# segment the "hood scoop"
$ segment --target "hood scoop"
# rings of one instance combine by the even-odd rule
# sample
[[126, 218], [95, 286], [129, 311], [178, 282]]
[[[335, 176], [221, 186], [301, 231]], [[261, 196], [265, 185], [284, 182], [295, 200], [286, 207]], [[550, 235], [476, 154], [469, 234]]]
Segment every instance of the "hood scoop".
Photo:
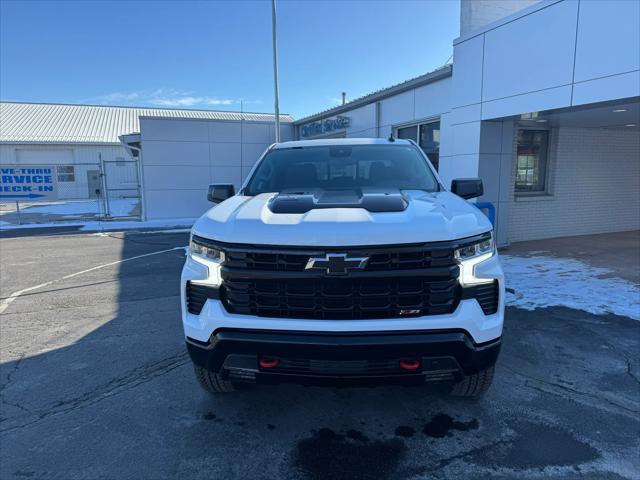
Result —
[[344, 208], [357, 208], [364, 209], [370, 212], [402, 212], [408, 207], [408, 201], [399, 189], [385, 189], [381, 190], [373, 189], [317, 190], [305, 191], [283, 191], [271, 199], [268, 206], [273, 213], [282, 214], [303, 214], [315, 209]]

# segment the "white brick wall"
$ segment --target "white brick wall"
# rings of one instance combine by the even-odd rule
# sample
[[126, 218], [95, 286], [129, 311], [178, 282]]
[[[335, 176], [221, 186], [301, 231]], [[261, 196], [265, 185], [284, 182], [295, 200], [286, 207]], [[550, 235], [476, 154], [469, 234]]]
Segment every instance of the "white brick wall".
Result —
[[550, 195], [545, 197], [527, 198], [513, 196], [516, 167], [515, 142], [514, 147], [509, 218], [509, 238], [510, 242], [547, 238], [640, 229], [640, 134], [636, 130], [579, 128], [562, 127], [551, 131], [550, 166]]

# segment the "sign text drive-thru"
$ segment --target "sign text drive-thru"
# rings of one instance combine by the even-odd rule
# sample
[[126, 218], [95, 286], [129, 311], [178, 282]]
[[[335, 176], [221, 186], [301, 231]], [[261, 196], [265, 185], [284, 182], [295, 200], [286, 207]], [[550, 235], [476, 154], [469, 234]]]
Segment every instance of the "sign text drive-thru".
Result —
[[16, 165], [12, 166], [4, 166], [0, 167], [0, 199], [13, 200], [52, 200], [57, 198], [57, 179], [55, 166], [33, 166]]

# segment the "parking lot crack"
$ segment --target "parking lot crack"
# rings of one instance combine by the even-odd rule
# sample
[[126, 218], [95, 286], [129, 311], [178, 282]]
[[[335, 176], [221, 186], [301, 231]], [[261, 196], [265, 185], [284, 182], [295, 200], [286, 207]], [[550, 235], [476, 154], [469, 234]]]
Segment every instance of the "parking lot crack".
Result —
[[631, 377], [634, 381], [640, 385], [640, 379], [633, 371], [632, 364], [630, 359], [625, 352], [620, 349], [616, 346], [610, 343], [606, 342], [605, 341], [605, 345], [620, 355], [623, 359], [626, 364], [626, 374]]
[[[6, 399], [6, 390], [13, 381], [13, 378], [20, 366], [24, 358], [24, 355], [20, 355], [15, 361], [13, 369], [7, 374], [7, 380], [0, 389], [0, 401], [2, 404], [11, 406], [19, 409], [27, 413], [33, 413], [21, 404], [17, 402], [11, 402]], [[9, 418], [0, 418], [0, 423], [1, 423]]]
[[[19, 403], [16, 403], [8, 401], [4, 398], [2, 398], [1, 403], [5, 405], [11, 406], [19, 409], [25, 412], [25, 413], [32, 414], [33, 412], [24, 406]], [[4, 422], [4, 421], [8, 420], [8, 417], [3, 417], [1, 418], [0, 419], [0, 423]]]
[[106, 399], [137, 387], [158, 377], [166, 374], [188, 363], [187, 352], [182, 352], [175, 355], [143, 365], [130, 371], [123, 376], [115, 378], [104, 384], [96, 387], [80, 396], [66, 400], [62, 400], [54, 404], [44, 411], [37, 413], [37, 417], [28, 422], [0, 430], [3, 433], [28, 427], [52, 416], [66, 414], [95, 404]]
[[537, 377], [517, 371], [507, 366], [504, 367], [513, 373], [526, 379], [552, 388], [552, 389], [547, 389], [541, 388], [526, 382], [525, 385], [542, 393], [559, 394], [558, 392], [554, 392], [553, 388], [561, 390], [571, 395], [587, 397], [597, 401], [600, 403], [605, 403], [611, 406], [624, 411], [627, 413], [639, 414], [640, 410], [636, 410], [617, 403], [609, 399], [586, 392], [574, 389], [565, 385], [560, 384], [541, 379]]
[[[28, 314], [38, 313], [52, 311], [52, 312], [65, 311], [70, 311], [76, 309], [87, 309], [88, 307], [92, 307], [96, 305], [108, 305], [110, 301], [106, 300], [99, 302], [95, 302], [91, 305], [82, 304], [66, 306], [54, 306], [50, 308], [40, 308], [36, 310], [23, 310], [2, 314], [5, 316], [13, 315], [18, 316]], [[140, 298], [122, 299], [118, 301], [118, 305], [131, 304], [153, 300], [166, 300], [180, 297], [180, 294], [176, 294], [172, 295], [166, 295], [152, 296]]]
[[640, 378], [637, 377], [633, 372], [631, 363], [629, 359], [625, 357], [625, 359], [627, 366], [626, 372], [634, 381], [640, 385]]
[[19, 368], [21, 363], [25, 356], [24, 354], [21, 354], [15, 361], [13, 368], [7, 375], [7, 379], [5, 383], [0, 387], [0, 395], [4, 396], [5, 389], [12, 383], [14, 375]]

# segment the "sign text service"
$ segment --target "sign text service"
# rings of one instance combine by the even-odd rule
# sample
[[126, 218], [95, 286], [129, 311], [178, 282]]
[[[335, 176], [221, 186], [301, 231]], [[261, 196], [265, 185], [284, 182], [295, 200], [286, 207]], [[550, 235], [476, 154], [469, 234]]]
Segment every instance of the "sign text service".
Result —
[[0, 199], [5, 200], [49, 200], [57, 198], [57, 185], [56, 170], [54, 166], [31, 166], [18, 165], [14, 166], [0, 166]]

